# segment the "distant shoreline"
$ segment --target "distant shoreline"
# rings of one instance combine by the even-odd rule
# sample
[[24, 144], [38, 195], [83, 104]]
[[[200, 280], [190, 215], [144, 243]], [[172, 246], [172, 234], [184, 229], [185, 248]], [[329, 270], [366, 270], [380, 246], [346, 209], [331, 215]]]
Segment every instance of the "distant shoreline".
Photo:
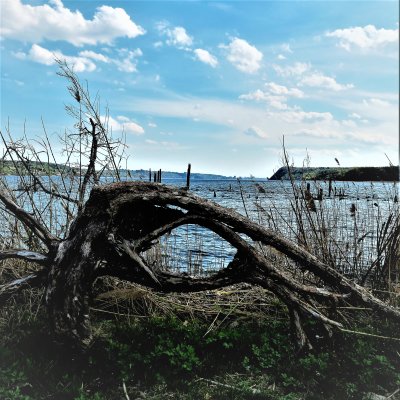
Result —
[[[291, 167], [290, 170], [291, 175], [294, 180], [314, 180], [355, 181], [376, 181], [399, 182], [399, 166], [389, 166], [387, 167]], [[227, 176], [215, 174], [201, 173], [191, 173], [191, 181], [246, 181], [289, 180], [290, 178], [287, 167], [281, 167], [269, 178], [254, 177], [254, 176], [247, 177]], [[77, 169], [54, 163], [49, 164], [36, 162], [30, 162], [30, 166], [35, 174], [45, 176], [47, 175], [54, 176], [60, 175], [60, 171], [76, 175]], [[0, 163], [0, 176], [19, 176], [18, 171], [23, 172], [25, 169], [21, 162], [16, 162], [15, 165], [9, 160], [2, 160]], [[142, 169], [138, 170], [129, 170], [121, 169], [120, 173], [129, 177], [130, 180], [136, 180], [149, 181], [151, 176], [153, 181], [153, 175], [155, 171], [146, 170]], [[181, 180], [186, 180], [186, 172], [182, 172], [162, 171], [162, 181]], [[85, 169], [80, 172], [84, 173]]]
[[[29, 166], [34, 174], [40, 176], [57, 176], [61, 175], [61, 171], [66, 174], [76, 175], [79, 174], [79, 169], [66, 166], [62, 164], [50, 163], [42, 163], [35, 161], [29, 162]], [[261, 178], [252, 176], [248, 177], [226, 176], [217, 174], [201, 173], [191, 172], [191, 181], [221, 180], [228, 181], [236, 181], [237, 179], [245, 181], [252, 180], [263, 181], [269, 178]], [[22, 173], [26, 172], [25, 166], [19, 161], [13, 162], [9, 160], [0, 160], [0, 176], [18, 176]], [[131, 180], [139, 180], [146, 181], [153, 180], [156, 170], [145, 170], [143, 169], [135, 170], [119, 169], [121, 176], [126, 176]], [[182, 172], [162, 171], [162, 180], [186, 180], [186, 172]], [[82, 169], [81, 173], [85, 173], [87, 169]], [[106, 172], [103, 176], [107, 176]]]
[[290, 176], [287, 167], [280, 167], [270, 178], [270, 180], [289, 180], [291, 175], [294, 180], [323, 180], [346, 181], [376, 181], [399, 182], [399, 166], [389, 166], [387, 167], [290, 167]]

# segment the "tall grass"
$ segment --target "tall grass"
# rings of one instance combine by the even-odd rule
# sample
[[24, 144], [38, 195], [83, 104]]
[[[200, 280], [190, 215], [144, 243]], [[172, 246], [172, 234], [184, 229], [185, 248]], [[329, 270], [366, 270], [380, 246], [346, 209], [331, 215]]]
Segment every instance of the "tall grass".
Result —
[[[399, 205], [397, 199], [398, 183], [371, 183], [367, 186], [351, 182], [335, 183], [331, 195], [328, 197], [328, 182], [293, 181], [285, 189], [286, 201], [273, 200], [269, 194], [268, 182], [255, 184], [253, 188], [253, 212], [249, 215], [261, 224], [275, 230], [303, 247], [332, 267], [359, 283], [392, 294], [399, 291], [400, 258], [400, 228]], [[322, 198], [317, 199], [321, 189], [323, 193]], [[246, 207], [251, 210], [251, 203]], [[286, 264], [292, 264], [287, 259]]]
[[[256, 222], [277, 232], [300, 245], [332, 267], [361, 284], [386, 292], [388, 297], [395, 298], [399, 289], [400, 231], [399, 203], [397, 197], [398, 184], [394, 183], [364, 184], [349, 182], [333, 182], [332, 194], [328, 197], [328, 182], [293, 181], [289, 184], [281, 182], [280, 194], [276, 195], [276, 183], [260, 182], [238, 186], [230, 184], [230, 190], [227, 196], [213, 199], [226, 204], [239, 205], [244, 202], [241, 211]], [[234, 249], [215, 234], [195, 225], [188, 225], [173, 230], [162, 238], [157, 245], [146, 252], [145, 257], [151, 266], [159, 269], [185, 272], [191, 275], [203, 276], [226, 267], [234, 254]], [[0, 177], [0, 183], [21, 206], [38, 216], [53, 234], [63, 238], [67, 233], [72, 211], [66, 209], [62, 200], [30, 185], [28, 176]], [[27, 248], [37, 251], [40, 244], [36, 239], [23, 225], [0, 206], [0, 248]], [[296, 267], [286, 258], [269, 249], [263, 249], [275, 262], [281, 262], [284, 267], [289, 267], [295, 274]], [[61, 180], [56, 175], [42, 178], [43, 183], [49, 182], [49, 187]], [[322, 199], [318, 199], [319, 190], [323, 191]]]

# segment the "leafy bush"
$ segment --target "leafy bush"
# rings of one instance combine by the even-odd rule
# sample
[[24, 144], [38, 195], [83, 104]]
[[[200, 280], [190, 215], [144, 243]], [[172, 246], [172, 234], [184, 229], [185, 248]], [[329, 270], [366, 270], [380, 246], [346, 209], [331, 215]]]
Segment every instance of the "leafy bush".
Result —
[[65, 399], [78, 400], [103, 400], [123, 398], [122, 382], [126, 382], [131, 398], [146, 398], [143, 393], [154, 399], [164, 399], [169, 392], [174, 399], [271, 399], [275, 400], [316, 399], [360, 399], [363, 392], [390, 393], [400, 384], [400, 360], [396, 352], [395, 344], [367, 337], [337, 336], [331, 348], [322, 344], [316, 351], [306, 354], [297, 354], [289, 338], [287, 321], [275, 320], [220, 325], [218, 329], [210, 329], [209, 325], [195, 320], [182, 322], [176, 318], [150, 318], [134, 322], [102, 321], [98, 327], [101, 334], [93, 346], [84, 353], [75, 353], [55, 342], [48, 334], [44, 325], [26, 325], [14, 342], [0, 344], [0, 398], [15, 400]]

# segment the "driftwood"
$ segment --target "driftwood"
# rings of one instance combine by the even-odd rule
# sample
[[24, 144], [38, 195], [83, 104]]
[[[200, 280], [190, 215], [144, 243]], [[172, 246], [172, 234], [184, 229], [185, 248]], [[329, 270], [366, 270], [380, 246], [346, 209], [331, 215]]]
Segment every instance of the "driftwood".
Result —
[[[27, 287], [45, 287], [45, 304], [54, 330], [84, 344], [91, 341], [90, 306], [94, 281], [100, 276], [111, 276], [146, 286], [156, 291], [171, 292], [188, 292], [212, 289], [242, 282], [258, 285], [274, 293], [288, 308], [294, 335], [300, 348], [310, 347], [311, 343], [303, 327], [303, 320], [313, 318], [329, 331], [342, 327], [334, 311], [336, 306], [343, 303], [370, 308], [383, 316], [400, 321], [400, 312], [376, 298], [366, 289], [349, 280], [302, 248], [271, 230], [262, 227], [234, 211], [195, 196], [184, 189], [177, 189], [154, 183], [126, 182], [94, 187], [82, 211], [74, 221], [65, 240], [54, 237], [28, 213], [19, 207], [5, 194], [0, 192], [0, 199], [9, 212], [13, 214], [38, 236], [47, 249], [44, 254], [23, 250], [0, 250], [0, 259], [17, 258], [40, 264], [42, 268], [39, 272], [0, 286], [0, 298], [2, 302], [11, 295]], [[208, 277], [192, 277], [184, 273], [174, 273], [147, 265], [141, 253], [152, 247], [158, 239], [173, 229], [186, 224], [195, 224], [211, 230], [228, 242], [237, 250], [235, 257], [227, 267]], [[294, 261], [299, 268], [315, 276], [320, 285], [306, 285], [295, 279], [292, 274], [270, 263], [261, 250], [259, 244], [271, 246]], [[320, 310], [329, 310], [329, 315]]]

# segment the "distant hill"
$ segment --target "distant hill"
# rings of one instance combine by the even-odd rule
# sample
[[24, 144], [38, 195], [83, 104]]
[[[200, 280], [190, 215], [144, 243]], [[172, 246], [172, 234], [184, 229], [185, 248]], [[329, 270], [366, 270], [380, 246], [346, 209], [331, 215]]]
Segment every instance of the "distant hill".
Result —
[[[213, 174], [193, 173], [192, 171], [191, 176], [191, 180], [219, 180], [236, 179], [236, 176], [225, 176], [221, 175]], [[129, 170], [130, 177], [135, 180], [149, 180], [149, 170], [145, 170], [141, 169], [142, 170]], [[177, 179], [186, 179], [186, 172], [180, 172], [162, 171], [162, 180]], [[122, 170], [123, 175], [127, 170]], [[156, 171], [152, 171], [153, 175]]]
[[[328, 180], [330, 179], [338, 181], [399, 181], [399, 166], [390, 166], [388, 167], [353, 167], [349, 168], [341, 167], [290, 167], [290, 173], [295, 180]], [[288, 180], [289, 178], [288, 167], [280, 167], [270, 178], [270, 180]]]
[[[39, 175], [59, 175], [61, 170], [70, 171], [73, 169], [61, 164], [40, 162], [34, 161], [30, 161], [29, 165], [32, 171]], [[13, 162], [9, 160], [0, 160], [0, 175], [19, 175], [19, 172], [24, 173], [25, 169], [24, 165], [19, 161]]]
[[[32, 171], [39, 175], [60, 175], [60, 171], [73, 172], [72, 169], [61, 164], [49, 163], [50, 164], [31, 161], [30, 164]], [[0, 160], [0, 175], [19, 175], [19, 173], [24, 173], [25, 169], [22, 163], [18, 161], [14, 164], [12, 161], [6, 160]], [[214, 174], [206, 174], [191, 172], [191, 180], [232, 180], [236, 179], [236, 176], [226, 176]], [[149, 181], [149, 170], [129, 170], [121, 169], [120, 172], [123, 176], [128, 175], [129, 178], [133, 180], [140, 180]], [[180, 172], [162, 171], [162, 180], [179, 179], [186, 179], [186, 172]], [[251, 179], [259, 179], [257, 178], [239, 178], [244, 180]], [[80, 171], [75, 169], [75, 174]], [[152, 171], [152, 179], [154, 172], [157, 171]], [[83, 174], [86, 170], [82, 170]]]

